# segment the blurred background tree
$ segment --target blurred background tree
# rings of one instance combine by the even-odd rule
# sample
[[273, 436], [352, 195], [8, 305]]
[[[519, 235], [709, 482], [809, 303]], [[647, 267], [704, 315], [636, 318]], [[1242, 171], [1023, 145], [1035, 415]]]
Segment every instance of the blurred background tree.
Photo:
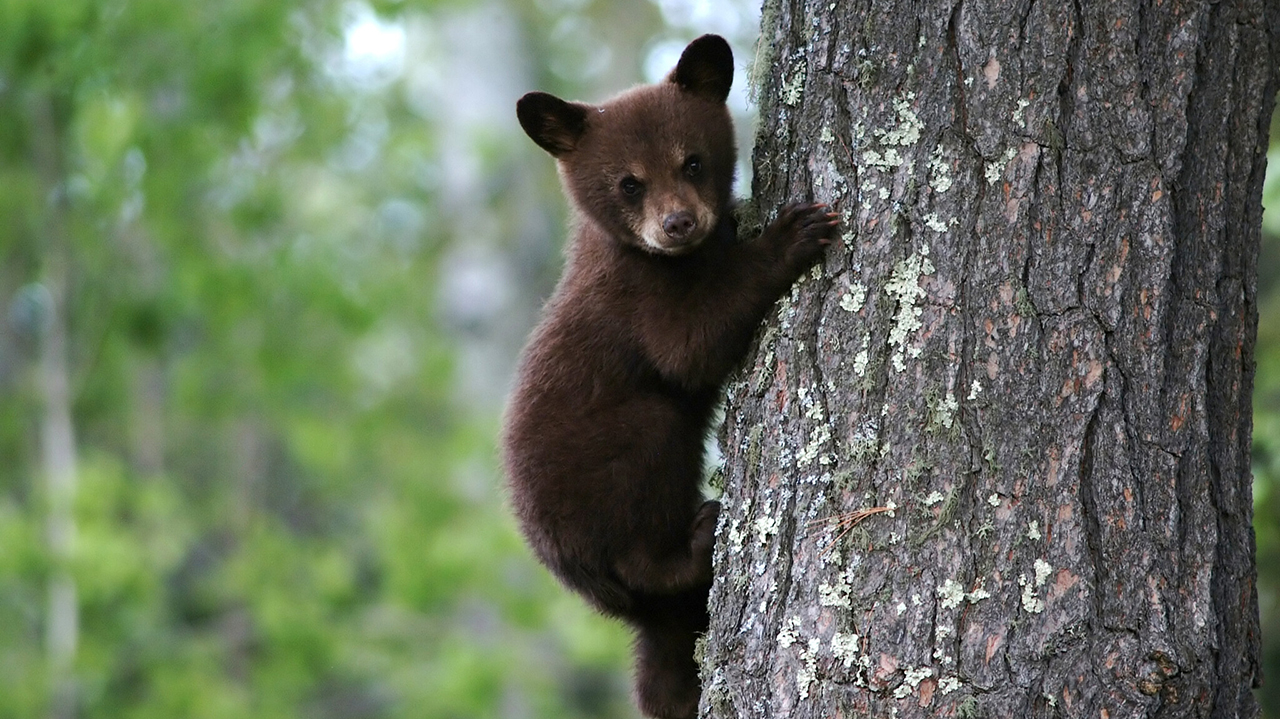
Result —
[[1258, 281], [1259, 326], [1256, 350], [1257, 370], [1255, 379], [1253, 452], [1255, 527], [1257, 545], [1258, 585], [1262, 632], [1262, 653], [1264, 684], [1258, 693], [1265, 719], [1280, 719], [1280, 109], [1272, 117], [1264, 198], [1263, 228]]
[[[514, 99], [531, 88], [589, 100], [664, 74], [688, 40], [706, 31], [727, 35], [737, 52], [739, 77], [730, 103], [746, 114], [746, 78], [760, 9], [754, 0], [615, 2], [600, 0], [311, 0], [0, 0], [0, 717], [255, 717], [630, 717], [627, 634], [557, 586], [526, 552], [506, 511], [494, 447], [501, 402], [515, 354], [559, 271], [565, 211], [551, 161], [519, 132]], [[1280, 149], [1275, 149], [1268, 176], [1255, 437], [1256, 500], [1269, 717], [1280, 713], [1280, 339]], [[750, 122], [740, 122], [743, 148], [750, 147]]]

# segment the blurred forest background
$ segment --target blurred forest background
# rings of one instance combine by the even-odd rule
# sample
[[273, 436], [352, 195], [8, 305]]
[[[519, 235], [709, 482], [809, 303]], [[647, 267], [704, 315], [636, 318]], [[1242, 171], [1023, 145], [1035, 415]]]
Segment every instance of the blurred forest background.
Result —
[[[513, 102], [531, 88], [589, 100], [665, 74], [687, 41], [706, 31], [729, 37], [740, 71], [731, 102], [740, 115], [744, 159], [751, 138], [746, 75], [758, 22], [758, 0], [397, 0], [0, 0], [0, 718], [315, 718], [630, 717], [628, 639], [621, 627], [596, 617], [530, 559], [505, 508], [495, 446], [501, 404], [516, 352], [559, 271], [565, 215], [552, 162], [519, 131]], [[1255, 407], [1255, 507], [1268, 685], [1261, 692], [1270, 718], [1280, 719], [1280, 140], [1280, 123], [1273, 123], [1259, 294], [1261, 313]]]

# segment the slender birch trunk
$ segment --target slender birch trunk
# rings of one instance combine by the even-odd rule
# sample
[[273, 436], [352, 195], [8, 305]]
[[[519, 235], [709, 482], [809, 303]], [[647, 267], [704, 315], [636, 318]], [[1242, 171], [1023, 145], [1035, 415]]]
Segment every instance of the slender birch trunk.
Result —
[[70, 568], [76, 537], [74, 510], [76, 487], [77, 455], [72, 413], [72, 390], [69, 364], [67, 311], [70, 253], [66, 223], [63, 187], [62, 134], [58, 127], [50, 96], [44, 94], [32, 101], [32, 121], [36, 166], [49, 199], [45, 214], [42, 284], [47, 292], [39, 345], [38, 377], [42, 406], [40, 426], [41, 458], [48, 512], [46, 527], [51, 564], [46, 607], [46, 646], [50, 677], [50, 718], [68, 719], [76, 714], [74, 666], [79, 636], [79, 615], [76, 584]]

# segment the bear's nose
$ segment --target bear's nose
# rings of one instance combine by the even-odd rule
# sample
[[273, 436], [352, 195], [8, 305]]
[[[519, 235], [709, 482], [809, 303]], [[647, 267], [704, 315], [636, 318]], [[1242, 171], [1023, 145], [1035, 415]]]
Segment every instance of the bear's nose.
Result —
[[665, 233], [671, 238], [675, 240], [683, 240], [688, 238], [697, 225], [695, 217], [690, 212], [684, 211], [679, 211], [669, 215], [664, 219], [663, 226]]

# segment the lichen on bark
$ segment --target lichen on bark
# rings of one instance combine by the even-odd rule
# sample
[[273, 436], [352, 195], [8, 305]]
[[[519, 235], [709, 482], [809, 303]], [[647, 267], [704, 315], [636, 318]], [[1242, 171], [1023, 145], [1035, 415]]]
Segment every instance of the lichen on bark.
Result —
[[[1280, 10], [1274, 0], [1166, 3], [994, 2], [766, 3], [758, 79], [761, 112], [752, 196], [763, 216], [787, 202], [811, 198], [831, 204], [843, 218], [843, 243], [783, 302], [762, 332], [758, 349], [729, 387], [722, 442], [725, 489], [704, 664], [704, 717], [953, 716], [1255, 716], [1258, 632], [1250, 517], [1249, 431], [1257, 250], [1265, 135], [1280, 66]], [[830, 519], [885, 506], [853, 528]]]

